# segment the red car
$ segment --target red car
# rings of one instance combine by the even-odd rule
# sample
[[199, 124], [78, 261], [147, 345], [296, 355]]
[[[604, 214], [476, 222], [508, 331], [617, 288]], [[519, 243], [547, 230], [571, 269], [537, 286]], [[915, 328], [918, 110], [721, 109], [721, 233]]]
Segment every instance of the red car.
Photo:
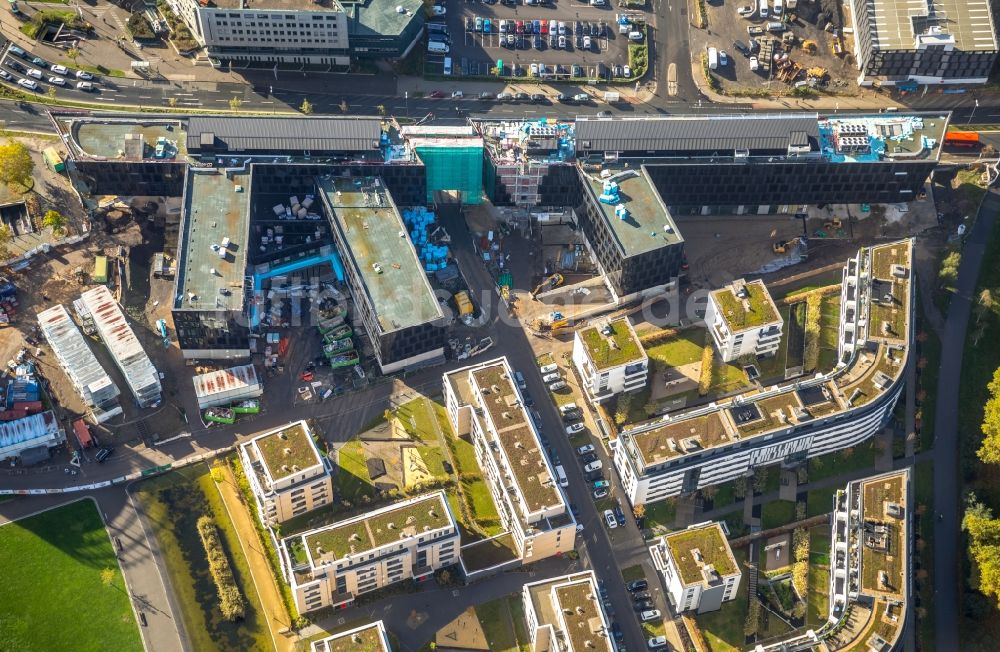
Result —
[[439, 90], [435, 90], [429, 94], [430, 99], [431, 98], [443, 98], [445, 93]]
[[545, 21], [541, 21], [540, 28], [541, 34], [548, 34], [548, 23]]
[[516, 32], [520, 34], [525, 32], [524, 31], [524, 22], [523, 20], [520, 20], [516, 21]]

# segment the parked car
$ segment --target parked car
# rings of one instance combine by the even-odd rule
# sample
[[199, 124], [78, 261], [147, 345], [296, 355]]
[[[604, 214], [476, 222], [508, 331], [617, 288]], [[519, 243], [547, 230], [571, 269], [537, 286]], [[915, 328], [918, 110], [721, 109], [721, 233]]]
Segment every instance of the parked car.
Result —
[[645, 600], [651, 600], [651, 593], [644, 591], [636, 593], [632, 595], [633, 600], [637, 602]]
[[[477, 96], [481, 100], [489, 100], [494, 99], [494, 94], [488, 91], [483, 91]], [[529, 403], [530, 397], [525, 393], [524, 399], [526, 407], [532, 405]]]
[[629, 65], [624, 65], [622, 68], [622, 73], [624, 78], [630, 78], [631, 76], [631, 70]]
[[558, 391], [563, 389], [567, 387], [567, 383], [562, 380], [554, 383], [549, 386], [550, 391]]
[[749, 67], [751, 71], [757, 71], [759, 68], [759, 59], [755, 56], [751, 56], [749, 59]]
[[595, 448], [592, 444], [587, 444], [576, 449], [577, 455], [583, 455], [594, 452]]
[[596, 453], [590, 452], [592, 453], [587, 453], [581, 456], [581, 464], [588, 465], [598, 460]]
[[765, 30], [761, 27], [756, 25], [748, 25], [747, 29], [749, 36], [759, 36], [765, 34]]
[[733, 43], [733, 48], [739, 52], [745, 57], [749, 57], [751, 55], [751, 51], [749, 46], [741, 40], [738, 40]]
[[[573, 411], [562, 415], [562, 420], [567, 423], [580, 420], [583, 417], [579, 411]], [[564, 101], [569, 101], [573, 98], [569, 98], [569, 100]], [[568, 97], [563, 95], [562, 97]]]
[[47, 81], [50, 84], [58, 86], [65, 86], [66, 82], [63, 78], [55, 76], [50, 76]]
[[754, 6], [744, 6], [737, 9], [738, 15], [745, 18], [750, 18], [754, 16], [755, 12]]
[[614, 507], [614, 512], [617, 520], [620, 526], [624, 526], [626, 522], [623, 510], [622, 509], [620, 503], [616, 503]]
[[508, 93], [500, 93], [496, 95], [496, 100], [499, 102], [508, 102], [512, 100], [512, 95]]
[[603, 488], [601, 489], [597, 489], [593, 491], [593, 495], [594, 499], [600, 499], [606, 497], [608, 494], [608, 489]]
[[9, 72], [2, 70], [0, 70], [0, 79], [7, 80], [5, 81], [9, 81], [14, 77]]
[[492, 29], [492, 24], [491, 19], [485, 18], [483, 21], [483, 33], [491, 33]]
[[582, 42], [582, 46], [584, 50], [592, 50], [592, 41], [590, 36], [584, 36]]
[[102, 463], [106, 461], [112, 454], [115, 449], [111, 446], [105, 446], [98, 450], [95, 456], [95, 458], [98, 463]]
[[629, 592], [634, 592], [644, 591], [648, 589], [648, 584], [647, 580], [643, 579], [639, 579], [628, 583], [626, 587]]
[[721, 66], [727, 66], [729, 63], [729, 58], [727, 52], [723, 50], [719, 54], [720, 62], [719, 60]]
[[435, 16], [446, 16], [446, 7], [442, 5], [433, 5], [432, 8], [432, 14]]
[[556, 372], [554, 373], [550, 373], [543, 376], [543, 382], [548, 383], [554, 382], [558, 380], [562, 379], [561, 373]]
[[648, 649], [653, 650], [659, 649], [666, 646], [666, 638], [663, 634], [659, 636], [653, 637], [648, 639], [647, 644]]
[[567, 435], [572, 435], [580, 432], [584, 430], [585, 426], [583, 423], [575, 423], [564, 428]]
[[[528, 101], [531, 97], [526, 93], [516, 93], [514, 96], [514, 100], [518, 102]], [[562, 382], [565, 387], [564, 381], [553, 382], [551, 386], [550, 384], [550, 389], [559, 382]]]
[[610, 529], [616, 529], [618, 526], [613, 513], [609, 510], [605, 510], [604, 514], [604, 518], [607, 525]]
[[34, 57], [31, 61], [32, 64], [41, 68], [47, 68], [48, 66], [47, 62], [43, 59], [39, 57]]
[[483, 18], [476, 16], [475, 19], [475, 23], [474, 28], [476, 32], [483, 32]]
[[624, 637], [624, 635], [620, 625], [615, 620], [611, 626], [612, 635], [616, 641], [621, 641]]
[[655, 608], [655, 604], [651, 601], [647, 600], [645, 601], [641, 601], [634, 604], [635, 611], [640, 612], [651, 610]]
[[590, 96], [584, 93], [580, 93], [573, 96], [574, 101], [581, 102], [586, 102], [590, 101]]
[[475, 31], [475, 23], [474, 19], [470, 17], [466, 17], [465, 22], [465, 27], [466, 31], [470, 32]]
[[17, 83], [21, 86], [30, 90], [37, 90], [38, 86], [37, 82], [33, 80], [27, 79], [19, 79]]
[[633, 31], [628, 34], [629, 40], [636, 42], [641, 42], [644, 37], [643, 33], [640, 31]]
[[529, 67], [530, 74], [533, 78], [538, 76], [538, 64], [536, 63], [531, 63]]
[[589, 473], [603, 469], [603, 463], [599, 460], [595, 461], [585, 465], [583, 469], [585, 473]]
[[606, 111], [601, 111], [596, 114], [596, 117], [601, 118], [611, 118], [613, 114], [609, 111], [605, 110]]
[[610, 483], [606, 480], [598, 480], [593, 483], [593, 487], [596, 489], [605, 488], [610, 488]]
[[575, 402], [571, 402], [563, 405], [559, 407], [560, 414], [565, 414], [572, 411], [576, 411], [579, 409]]
[[[556, 96], [556, 101], [562, 103], [572, 103], [573, 101], [572, 96], [565, 94], [561, 93]], [[572, 420], [572, 418], [565, 415], [563, 415], [563, 421]]]
[[50, 69], [54, 73], [58, 75], [68, 75], [68, 69], [64, 66], [56, 64], [53, 64]]
[[42, 80], [43, 76], [40, 70], [36, 69], [28, 69], [26, 74], [31, 77], [34, 77], [35, 79]]
[[645, 611], [640, 614], [640, 619], [642, 622], [646, 622], [658, 619], [662, 616], [659, 610], [654, 609], [652, 610]]
[[567, 49], [567, 40], [566, 36], [562, 35], [561, 34], [558, 38], [558, 48], [563, 49]]

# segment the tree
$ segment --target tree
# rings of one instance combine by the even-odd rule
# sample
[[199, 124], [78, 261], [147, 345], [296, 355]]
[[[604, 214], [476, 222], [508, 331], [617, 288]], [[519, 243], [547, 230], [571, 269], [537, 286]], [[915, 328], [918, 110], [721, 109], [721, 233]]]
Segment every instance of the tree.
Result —
[[57, 93], [57, 89], [54, 85], [50, 85], [46, 90], [46, 95], [51, 99], [55, 99]]
[[75, 64], [77, 59], [80, 55], [80, 50], [74, 47], [72, 47], [66, 50], [66, 56], [72, 60]]
[[345, 114], [349, 111], [349, 106], [346, 100], [347, 99], [342, 99], [339, 105], [339, 110], [340, 108], [341, 113]]
[[386, 109], [385, 105], [381, 104], [380, 104], [376, 106], [377, 113], [381, 116], [385, 116], [386, 114]]
[[50, 227], [56, 235], [61, 235], [65, 233], [67, 220], [62, 214], [54, 210], [48, 210], [42, 218], [42, 223], [43, 227]]
[[26, 146], [13, 140], [8, 140], [6, 144], [0, 145], [0, 181], [10, 186], [19, 186], [23, 188], [22, 193], [28, 192], [33, 186], [32, 176], [34, 168], [34, 164]]
[[242, 105], [242, 99], [234, 96], [229, 101], [229, 105], [231, 110], [235, 112], [235, 111], [239, 111]]
[[981, 427], [984, 437], [981, 445], [977, 452], [978, 457], [985, 463], [1000, 463], [1000, 368], [994, 371], [993, 377], [987, 387], [990, 396], [984, 407], [983, 421]]
[[948, 253], [942, 261], [941, 266], [938, 273], [940, 282], [942, 287], [950, 287], [957, 281], [958, 270], [961, 260], [961, 253], [956, 250]]
[[633, 507], [633, 514], [636, 519], [640, 519], [645, 517], [646, 511], [644, 504], [638, 504]]
[[712, 344], [706, 344], [703, 350], [699, 380], [698, 392], [699, 396], [704, 396], [708, 394], [712, 387], [714, 358], [714, 348]]
[[1000, 599], [1000, 519], [993, 518], [992, 511], [976, 499], [975, 493], [967, 496], [967, 507], [962, 522], [962, 529], [967, 533], [969, 541], [968, 549], [970, 556], [978, 568], [979, 581], [978, 590], [985, 595]]
[[7, 260], [12, 256], [8, 245], [13, 241], [13, 231], [7, 224], [0, 224], [0, 260]]
[[304, 98], [299, 108], [300, 112], [306, 115], [309, 115], [313, 113], [313, 107], [312, 103], [308, 101], [309, 100]]
[[104, 568], [100, 574], [101, 581], [104, 586], [108, 587], [112, 586], [116, 577], [115, 571], [110, 568]]

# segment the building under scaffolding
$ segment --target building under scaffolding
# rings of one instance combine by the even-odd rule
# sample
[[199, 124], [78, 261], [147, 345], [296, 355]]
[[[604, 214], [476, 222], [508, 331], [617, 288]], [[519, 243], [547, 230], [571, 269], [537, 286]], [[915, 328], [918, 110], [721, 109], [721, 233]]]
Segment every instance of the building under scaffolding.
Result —
[[52, 349], [61, 366], [86, 405], [95, 423], [102, 423], [123, 412], [119, 401], [119, 390], [109, 377], [90, 349], [85, 339], [65, 308], [60, 303], [38, 314], [38, 320], [42, 333]]
[[59, 423], [52, 411], [47, 411], [11, 421], [0, 422], [0, 461], [15, 457], [22, 457], [22, 463], [29, 464], [28, 460], [41, 461], [48, 458], [48, 449], [58, 446], [65, 440], [65, 433], [59, 427]]
[[464, 204], [479, 204], [482, 200], [483, 140], [472, 126], [405, 126], [399, 131], [426, 168], [427, 200], [429, 204], [441, 199], [442, 195], [457, 193], [458, 200]]
[[200, 409], [223, 405], [228, 405], [232, 402], [254, 398], [261, 396], [263, 391], [254, 366], [249, 364], [211, 372], [193, 377], [193, 382]]
[[83, 293], [81, 297], [87, 310], [92, 317], [98, 334], [115, 359], [117, 365], [123, 374], [140, 408], [155, 407], [161, 402], [161, 386], [158, 373], [144, 350], [110, 291], [105, 286], [98, 286]]

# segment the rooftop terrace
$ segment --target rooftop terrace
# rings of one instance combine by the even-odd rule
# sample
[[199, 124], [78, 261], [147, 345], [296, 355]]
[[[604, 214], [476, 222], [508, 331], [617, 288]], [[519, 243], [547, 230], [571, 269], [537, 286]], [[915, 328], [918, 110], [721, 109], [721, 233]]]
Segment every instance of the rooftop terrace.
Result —
[[333, 218], [349, 246], [349, 251], [340, 252], [351, 259], [361, 278], [375, 311], [382, 332], [386, 333], [441, 319], [443, 314], [424, 272], [400, 215], [382, 181], [376, 178], [360, 179], [331, 178], [317, 178], [318, 185], [332, 209]]
[[366, 625], [316, 641], [312, 644], [312, 652], [391, 652], [382, 620]]
[[321, 459], [305, 422], [299, 421], [264, 434], [252, 440], [272, 480], [276, 481], [322, 463]]
[[421, 536], [428, 532], [456, 526], [448, 508], [443, 492], [438, 491], [401, 502], [296, 536], [303, 542], [313, 567], [324, 565], [354, 554], [359, 554], [385, 546], [406, 537]]
[[701, 568], [710, 564], [721, 577], [737, 573], [739, 569], [721, 527], [717, 522], [708, 525], [696, 527], [666, 535], [663, 540], [668, 549], [680, 576], [685, 585], [707, 583]]
[[[737, 281], [725, 287], [712, 292], [712, 296], [719, 308], [720, 315], [726, 323], [731, 332], [738, 332], [781, 321], [777, 308], [763, 282], [759, 280], [749, 282]], [[742, 298], [736, 294], [740, 289], [745, 289], [746, 296]]]
[[593, 200], [600, 208], [605, 219], [627, 256], [634, 256], [667, 245], [681, 242], [682, 238], [670, 215], [644, 170], [627, 171], [609, 179], [618, 182], [621, 203], [630, 213], [625, 219], [615, 216], [615, 206], [597, 201], [603, 193], [603, 180], [587, 175], [588, 186], [593, 195]]
[[[605, 369], [614, 367], [646, 358], [645, 353], [627, 318], [613, 320], [605, 327], [592, 326], [580, 331], [580, 337], [587, 349], [591, 361], [597, 369]], [[604, 335], [604, 328], [610, 329], [610, 335]]]
[[938, 158], [947, 126], [949, 116], [930, 114], [894, 114], [861, 116], [827, 116], [819, 120], [820, 145], [823, 156], [832, 162], [874, 162], [887, 159], [902, 160], [924, 158]]
[[[707, 449], [780, 431], [808, 421], [857, 408], [870, 402], [896, 386], [904, 368], [910, 342], [911, 276], [912, 241], [905, 240], [885, 244], [862, 252], [862, 261], [868, 264], [859, 271], [862, 279], [892, 278], [882, 283], [860, 283], [859, 305], [866, 305], [873, 315], [868, 321], [868, 333], [858, 335], [866, 341], [849, 361], [820, 377], [798, 378], [763, 389], [753, 389], [728, 399], [682, 411], [623, 432], [619, 440], [640, 469]], [[891, 322], [891, 332], [886, 333], [882, 325], [883, 321]], [[884, 296], [887, 291], [893, 296], [890, 303]], [[870, 287], [875, 287], [879, 294], [874, 297]], [[884, 318], [879, 310], [887, 311]]]
[[[248, 202], [251, 175], [192, 169], [188, 171], [184, 199], [182, 236], [176, 285], [175, 309], [205, 310], [210, 309], [237, 311], [243, 307], [243, 281], [246, 270], [248, 225], [249, 221]], [[221, 249], [221, 243], [225, 237], [231, 240], [227, 248]]]
[[[909, 516], [906, 492], [907, 476], [905, 471], [861, 481], [862, 503], [865, 524], [863, 532], [861, 590], [865, 595], [904, 598], [906, 559], [906, 529]], [[881, 581], [883, 572], [887, 583]], [[883, 531], [878, 526], [886, 526]]]

